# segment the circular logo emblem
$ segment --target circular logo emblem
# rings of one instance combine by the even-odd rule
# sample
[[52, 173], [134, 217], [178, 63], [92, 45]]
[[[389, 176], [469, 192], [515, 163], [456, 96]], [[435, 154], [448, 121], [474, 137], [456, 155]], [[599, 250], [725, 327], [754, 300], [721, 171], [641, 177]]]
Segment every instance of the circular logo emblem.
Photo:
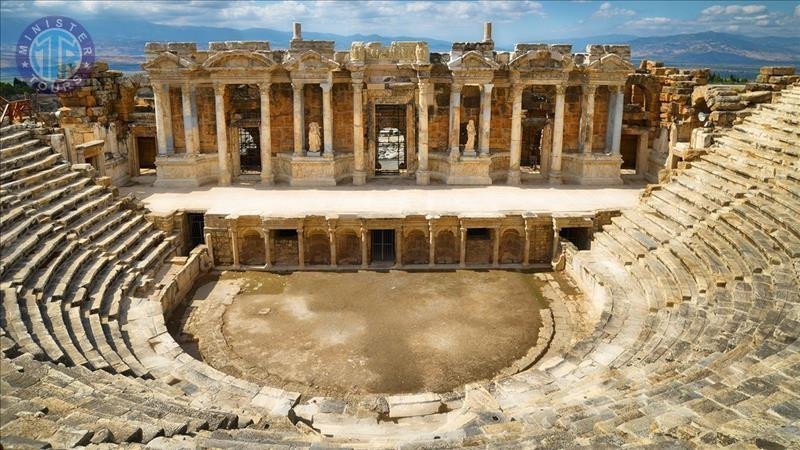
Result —
[[64, 92], [82, 86], [91, 72], [95, 58], [95, 49], [90, 35], [82, 25], [73, 19], [62, 16], [47, 16], [36, 20], [24, 29], [15, 48], [17, 67], [24, 81], [40, 92]]

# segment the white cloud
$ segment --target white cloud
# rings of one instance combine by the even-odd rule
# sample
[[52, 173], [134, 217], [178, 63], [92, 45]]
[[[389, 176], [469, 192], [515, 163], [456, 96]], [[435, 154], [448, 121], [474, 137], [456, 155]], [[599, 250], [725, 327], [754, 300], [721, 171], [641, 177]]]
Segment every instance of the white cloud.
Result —
[[4, 15], [19, 17], [36, 17], [55, 14], [85, 18], [102, 17], [139, 19], [161, 24], [225, 27], [238, 29], [255, 28], [269, 28], [289, 31], [292, 21], [303, 22], [306, 30], [345, 34], [362, 33], [378, 33], [386, 35], [425, 35], [444, 38], [457, 37], [478, 39], [481, 35], [481, 22], [490, 21], [500, 24], [546, 16], [542, 3], [530, 0], [480, 1], [356, 1], [338, 2], [318, 0], [314, 1], [287, 0], [270, 2], [253, 0], [244, 0], [236, 2], [218, 1], [139, 1], [135, 3], [126, 1], [98, 0], [38, 0], [33, 3], [25, 1], [3, 1], [0, 7]]
[[603, 18], [608, 18], [616, 16], [626, 16], [628, 17], [636, 15], [636, 12], [632, 10], [623, 8], [614, 8], [610, 2], [605, 2], [600, 5], [597, 11], [593, 15], [594, 17]]
[[800, 17], [800, 4], [799, 4], [795, 7], [794, 12], [794, 16], [796, 17]]
[[729, 5], [725, 6], [719, 5], [714, 5], [701, 11], [701, 15], [715, 15], [713, 16], [722, 15], [749, 14], [755, 14], [763, 12], [767, 10], [767, 6], [763, 5], [749, 4], [751, 5]]

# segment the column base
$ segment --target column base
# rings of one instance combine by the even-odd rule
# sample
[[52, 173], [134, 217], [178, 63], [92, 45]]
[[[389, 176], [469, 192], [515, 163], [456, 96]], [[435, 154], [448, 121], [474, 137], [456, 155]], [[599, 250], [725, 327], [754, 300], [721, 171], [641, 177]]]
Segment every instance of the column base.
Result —
[[508, 173], [507, 180], [507, 184], [510, 185], [520, 185], [521, 183], [521, 173], [519, 169], [510, 169]]
[[426, 185], [430, 184], [430, 172], [427, 170], [417, 170], [416, 175], [416, 184], [421, 185]]
[[267, 175], [262, 174], [260, 184], [270, 186], [270, 185], [274, 185], [274, 178], [273, 174]]
[[366, 172], [357, 170], [353, 172], [353, 184], [356, 185], [362, 185], [366, 184]]
[[453, 149], [450, 149], [449, 157], [451, 161], [457, 161], [461, 155], [461, 153], [459, 149], [457, 148]]
[[231, 181], [230, 177], [220, 177], [218, 180], [218, 185], [221, 186], [229, 186], [231, 185]]
[[556, 172], [551, 172], [548, 177], [548, 183], [552, 185], [558, 185], [563, 184], [562, 175], [560, 171]]

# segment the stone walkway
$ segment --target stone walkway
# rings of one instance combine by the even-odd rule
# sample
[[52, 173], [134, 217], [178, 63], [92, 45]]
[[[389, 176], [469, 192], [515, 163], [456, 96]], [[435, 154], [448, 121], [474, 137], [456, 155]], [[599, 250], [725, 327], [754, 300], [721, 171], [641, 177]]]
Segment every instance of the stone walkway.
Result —
[[642, 186], [596, 187], [568, 186], [491, 186], [469, 187], [431, 186], [423, 188], [407, 186], [368, 185], [363, 187], [347, 186], [332, 188], [303, 188], [277, 187], [268, 188], [256, 185], [239, 185], [228, 187], [172, 188], [155, 188], [151, 186], [134, 185], [119, 189], [122, 194], [134, 193], [153, 213], [168, 213], [181, 210], [221, 214], [260, 215], [276, 217], [302, 217], [310, 215], [329, 216], [351, 214], [385, 217], [417, 214], [482, 216], [526, 212], [573, 213], [609, 209], [631, 208], [637, 203]]

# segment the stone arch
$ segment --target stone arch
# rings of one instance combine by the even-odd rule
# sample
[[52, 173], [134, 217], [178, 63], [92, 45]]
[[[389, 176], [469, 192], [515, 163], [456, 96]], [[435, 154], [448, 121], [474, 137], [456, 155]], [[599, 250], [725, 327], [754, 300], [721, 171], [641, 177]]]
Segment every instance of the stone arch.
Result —
[[305, 241], [305, 263], [308, 265], [330, 265], [330, 243], [327, 231], [319, 230], [311, 230], [308, 234]]
[[660, 102], [659, 98], [660, 86], [657, 80], [651, 76], [643, 74], [635, 74], [627, 77], [624, 93], [624, 107], [625, 111], [628, 115], [629, 120], [637, 113], [641, 113], [638, 123], [625, 123], [628, 125], [637, 125], [649, 127], [655, 126], [658, 123], [660, 111]]
[[421, 230], [410, 230], [404, 237], [403, 259], [402, 264], [427, 264], [429, 261], [429, 241], [425, 232]]
[[336, 242], [337, 264], [342, 265], [359, 265], [362, 263], [361, 252], [361, 240], [359, 234], [354, 229], [346, 229], [337, 231], [336, 236]]
[[442, 230], [436, 235], [435, 244], [435, 264], [455, 264], [459, 262], [460, 258], [460, 244], [454, 233], [450, 230]]
[[263, 235], [260, 230], [251, 229], [243, 230], [239, 245], [240, 249], [240, 264], [247, 265], [252, 265], [263, 266], [266, 262], [266, 249]]
[[502, 264], [517, 264], [522, 263], [524, 252], [524, 240], [518, 230], [514, 229], [506, 229], [501, 236], [499, 262]]

